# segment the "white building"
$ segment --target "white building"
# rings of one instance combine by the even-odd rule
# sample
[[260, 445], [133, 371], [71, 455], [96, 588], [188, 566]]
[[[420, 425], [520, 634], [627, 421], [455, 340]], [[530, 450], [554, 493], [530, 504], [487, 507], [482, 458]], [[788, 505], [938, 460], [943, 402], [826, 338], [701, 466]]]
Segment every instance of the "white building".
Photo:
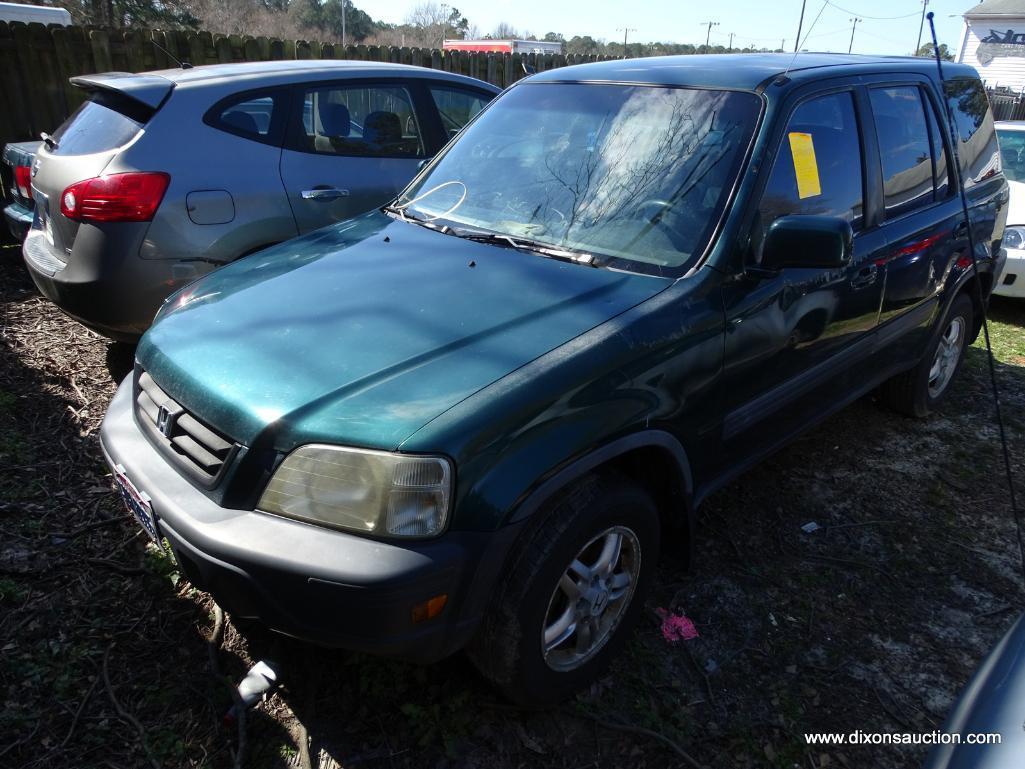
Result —
[[977, 69], [987, 86], [1006, 88], [1016, 92], [1025, 92], [1025, 0], [986, 0], [964, 12], [964, 26], [955, 60], [971, 65]]

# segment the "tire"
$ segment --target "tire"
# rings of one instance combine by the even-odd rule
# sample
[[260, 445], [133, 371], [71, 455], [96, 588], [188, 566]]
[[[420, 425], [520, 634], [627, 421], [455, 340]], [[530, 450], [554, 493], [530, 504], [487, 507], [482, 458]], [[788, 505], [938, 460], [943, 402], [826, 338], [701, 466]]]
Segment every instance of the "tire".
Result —
[[888, 380], [880, 389], [881, 398], [888, 406], [905, 415], [922, 418], [935, 411], [948, 394], [962, 364], [969, 342], [974, 316], [973, 304], [968, 296], [961, 292], [954, 300], [920, 362], [912, 369]]
[[[582, 480], [536, 513], [540, 520], [510, 561], [510, 565], [494, 594], [477, 635], [467, 651], [476, 668], [508, 698], [522, 705], [540, 706], [556, 703], [597, 678], [622, 648], [641, 613], [656, 570], [660, 544], [660, 519], [652, 497], [631, 480], [615, 475], [591, 475]], [[575, 563], [595, 567], [610, 561], [611, 570], [593, 569], [601, 573], [595, 585]], [[618, 537], [619, 547], [614, 559], [606, 557], [615, 551]], [[576, 600], [569, 599], [569, 592], [576, 592]]]

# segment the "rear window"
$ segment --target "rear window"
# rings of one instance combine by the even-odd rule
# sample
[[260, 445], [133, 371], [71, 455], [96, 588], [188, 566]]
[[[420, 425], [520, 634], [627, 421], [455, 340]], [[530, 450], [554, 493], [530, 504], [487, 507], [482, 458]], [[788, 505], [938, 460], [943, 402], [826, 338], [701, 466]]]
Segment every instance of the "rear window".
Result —
[[84, 155], [109, 151], [127, 144], [141, 130], [151, 113], [129, 100], [100, 92], [92, 95], [59, 127], [52, 137], [57, 144], [56, 148], [50, 150], [51, 154], [65, 156]]
[[1000, 159], [992, 115], [984, 88], [980, 81], [967, 78], [958, 78], [946, 82], [946, 94], [955, 119], [960, 143], [958, 151], [965, 186], [968, 187], [1000, 172]]

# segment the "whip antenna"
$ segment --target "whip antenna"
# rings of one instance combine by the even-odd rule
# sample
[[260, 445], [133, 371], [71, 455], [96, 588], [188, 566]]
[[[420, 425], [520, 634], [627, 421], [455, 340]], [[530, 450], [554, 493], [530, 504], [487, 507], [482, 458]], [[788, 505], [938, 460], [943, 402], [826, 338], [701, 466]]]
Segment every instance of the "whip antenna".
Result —
[[970, 213], [960, 162], [958, 147], [960, 139], [957, 125], [950, 102], [944, 77], [934, 21], [934, 12], [927, 13], [933, 45], [933, 51], [943, 95], [943, 101], [946, 107], [956, 175], [969, 244], [969, 251], [975, 283], [976, 297], [981, 314], [982, 327], [986, 348], [991, 388], [1000, 440], [1012, 514], [1014, 518], [1023, 578], [1025, 580], [1025, 545], [1019, 511], [1017, 505], [1010, 454], [1002, 414], [993, 353], [988, 326], [986, 305], [979, 276], [974, 234], [971, 224]]

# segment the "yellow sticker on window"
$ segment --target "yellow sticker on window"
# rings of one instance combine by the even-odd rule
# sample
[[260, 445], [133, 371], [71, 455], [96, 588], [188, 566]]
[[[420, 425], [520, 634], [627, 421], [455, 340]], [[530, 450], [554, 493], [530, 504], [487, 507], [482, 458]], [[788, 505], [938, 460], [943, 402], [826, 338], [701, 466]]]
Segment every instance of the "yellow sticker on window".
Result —
[[808, 133], [796, 132], [788, 133], [798, 190], [798, 198], [803, 199], [821, 194], [820, 180], [812, 135]]

